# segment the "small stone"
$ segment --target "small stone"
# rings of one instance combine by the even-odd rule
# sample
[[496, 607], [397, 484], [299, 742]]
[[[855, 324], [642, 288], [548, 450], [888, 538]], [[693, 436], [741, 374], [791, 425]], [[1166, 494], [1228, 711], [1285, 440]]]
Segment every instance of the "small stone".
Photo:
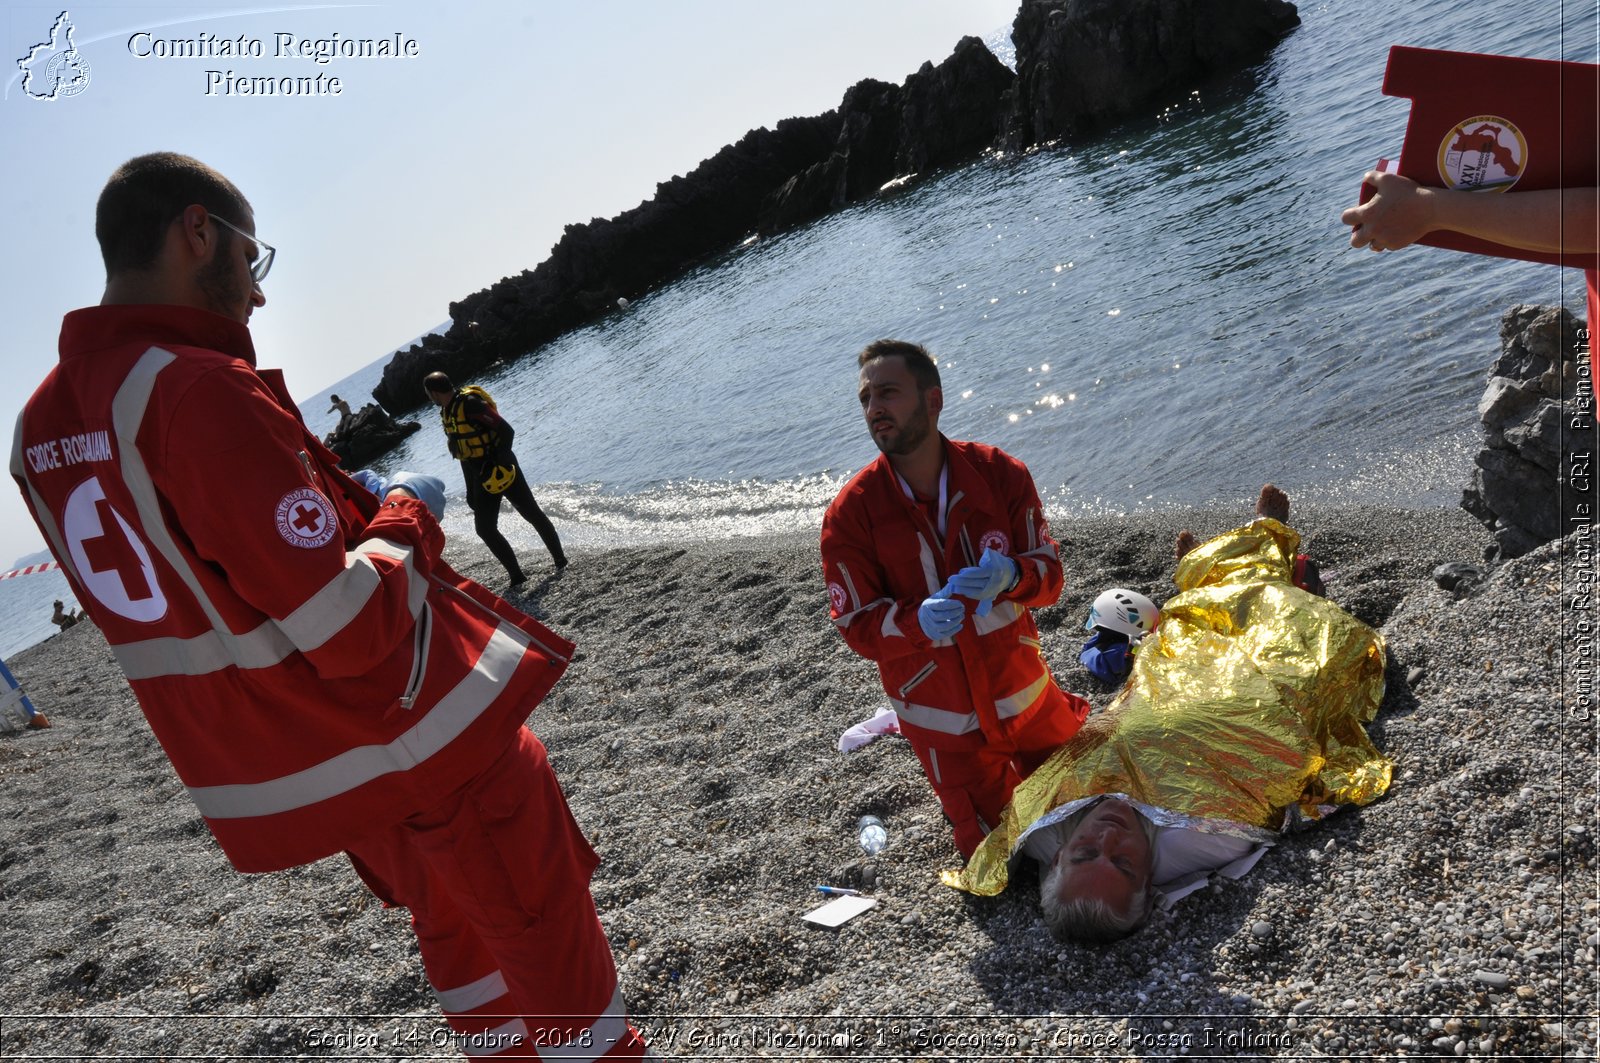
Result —
[[1510, 978], [1505, 974], [1480, 969], [1474, 972], [1474, 979], [1495, 991], [1504, 991], [1510, 987]]
[[1421, 684], [1426, 676], [1426, 670], [1420, 667], [1413, 667], [1408, 670], [1406, 679], [1408, 686], [1414, 688]]
[[1537, 994], [1533, 988], [1528, 986], [1519, 986], [1515, 991], [1517, 998], [1524, 1000], [1530, 1000], [1535, 998]]
[[1459, 1034], [1462, 1027], [1461, 1021], [1456, 1018], [1452, 1018], [1445, 1021], [1443, 1028], [1446, 1033], [1453, 1035]]
[[1434, 569], [1432, 576], [1437, 585], [1442, 589], [1449, 591], [1462, 590], [1469, 590], [1482, 579], [1483, 570], [1476, 566], [1462, 562], [1452, 562], [1441, 565]]
[[1564, 1024], [1556, 1023], [1554, 1024], [1544, 1024], [1540, 1026], [1541, 1032], [1547, 1037], [1556, 1040], [1565, 1040], [1569, 1035], [1568, 1031]]
[[1296, 1015], [1304, 1014], [1312, 1009], [1315, 1005], [1315, 1001], [1311, 999], [1306, 999], [1298, 1002], [1293, 1006], [1292, 1010]]
[[1273, 932], [1273, 927], [1271, 923], [1266, 921], [1257, 921], [1252, 925], [1250, 933], [1255, 937], [1263, 939], [1271, 936]]

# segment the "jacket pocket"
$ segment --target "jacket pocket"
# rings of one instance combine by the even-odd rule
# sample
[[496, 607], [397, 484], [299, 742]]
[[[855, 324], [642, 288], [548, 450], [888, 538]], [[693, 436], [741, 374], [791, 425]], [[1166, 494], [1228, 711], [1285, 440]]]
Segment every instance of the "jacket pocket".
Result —
[[924, 682], [937, 668], [937, 663], [930, 661], [908, 681], [899, 688], [899, 693], [902, 698], [907, 697], [912, 689]]

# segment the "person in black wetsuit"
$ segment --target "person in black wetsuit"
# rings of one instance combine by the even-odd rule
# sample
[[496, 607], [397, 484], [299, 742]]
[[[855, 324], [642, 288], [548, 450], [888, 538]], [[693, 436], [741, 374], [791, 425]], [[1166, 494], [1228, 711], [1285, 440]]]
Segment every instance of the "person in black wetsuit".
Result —
[[498, 413], [486, 391], [473, 386], [456, 388], [445, 373], [433, 372], [423, 380], [428, 399], [439, 407], [451, 454], [461, 462], [468, 504], [474, 515], [476, 533], [507, 570], [513, 587], [527, 579], [508, 540], [497, 530], [502, 498], [510, 501], [514, 509], [536, 529], [559, 570], [568, 562], [555, 528], [540, 509], [510, 447], [516, 432]]

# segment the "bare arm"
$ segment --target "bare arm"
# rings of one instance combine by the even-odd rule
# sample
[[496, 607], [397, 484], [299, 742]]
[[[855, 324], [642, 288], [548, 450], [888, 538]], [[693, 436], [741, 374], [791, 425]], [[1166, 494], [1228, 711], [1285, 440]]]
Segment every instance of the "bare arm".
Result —
[[1594, 187], [1501, 193], [1487, 193], [1424, 187], [1399, 174], [1370, 172], [1363, 177], [1377, 192], [1366, 204], [1344, 210], [1340, 221], [1353, 227], [1350, 245], [1379, 251], [1404, 248], [1431, 231], [1447, 230], [1527, 250], [1590, 254], [1600, 249], [1600, 191]]

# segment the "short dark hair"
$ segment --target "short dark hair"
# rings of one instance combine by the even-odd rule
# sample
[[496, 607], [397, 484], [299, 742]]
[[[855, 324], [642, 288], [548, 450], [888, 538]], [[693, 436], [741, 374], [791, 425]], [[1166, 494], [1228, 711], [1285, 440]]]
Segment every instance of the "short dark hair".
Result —
[[[129, 159], [112, 174], [97, 201], [95, 230], [109, 278], [123, 272], [148, 269], [159, 255], [168, 225], [188, 207], [197, 204], [231, 222], [244, 227], [253, 213], [247, 200], [226, 177], [192, 157], [170, 152], [158, 152]], [[222, 238], [232, 240], [231, 231]]]
[[441, 371], [436, 371], [429, 374], [424, 378], [423, 383], [425, 390], [430, 393], [442, 393], [453, 392], [455, 388], [448, 375]]
[[858, 356], [858, 367], [864, 368], [870, 361], [885, 357], [900, 357], [916, 381], [919, 393], [942, 385], [936, 361], [924, 346], [906, 341], [893, 339], [879, 339], [867, 345]]

